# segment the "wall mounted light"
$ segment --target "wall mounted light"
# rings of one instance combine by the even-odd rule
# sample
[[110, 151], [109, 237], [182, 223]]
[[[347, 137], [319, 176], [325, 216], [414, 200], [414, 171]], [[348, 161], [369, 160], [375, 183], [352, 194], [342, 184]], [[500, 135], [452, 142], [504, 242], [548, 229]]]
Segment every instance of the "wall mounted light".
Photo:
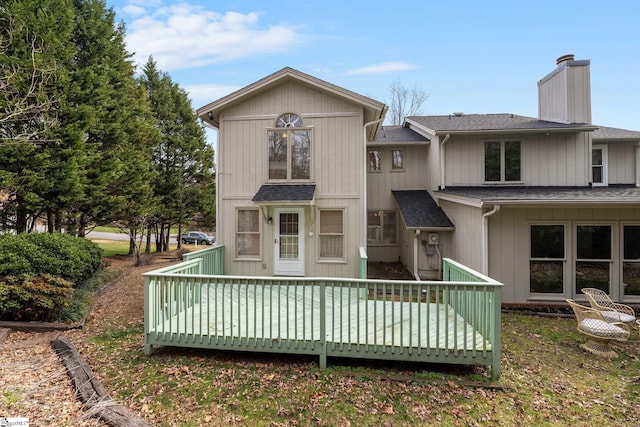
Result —
[[267, 220], [268, 224], [272, 224], [273, 222], [272, 216], [271, 218], [270, 216]]

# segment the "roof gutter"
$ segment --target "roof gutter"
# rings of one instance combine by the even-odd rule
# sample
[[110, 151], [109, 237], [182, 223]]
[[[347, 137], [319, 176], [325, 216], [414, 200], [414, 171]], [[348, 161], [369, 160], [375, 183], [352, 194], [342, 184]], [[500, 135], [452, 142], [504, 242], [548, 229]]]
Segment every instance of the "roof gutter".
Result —
[[449, 139], [451, 134], [447, 133], [444, 138], [440, 144], [440, 181], [439, 190], [444, 190], [446, 186], [445, 181], [445, 152], [444, 147], [446, 143]]
[[489, 275], [489, 261], [488, 257], [489, 251], [489, 227], [488, 225], [489, 221], [489, 217], [499, 212], [500, 210], [500, 205], [495, 205], [491, 211], [485, 212], [482, 216], [483, 225], [482, 232], [482, 257], [483, 267], [482, 273], [487, 276]]

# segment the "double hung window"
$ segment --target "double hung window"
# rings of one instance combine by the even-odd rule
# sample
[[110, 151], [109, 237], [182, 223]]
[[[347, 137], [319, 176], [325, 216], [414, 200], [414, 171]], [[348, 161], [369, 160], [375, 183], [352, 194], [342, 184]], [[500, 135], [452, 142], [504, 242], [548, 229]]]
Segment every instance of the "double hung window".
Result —
[[485, 141], [484, 148], [484, 180], [487, 182], [518, 182], [522, 180], [521, 172], [522, 166], [522, 142], [517, 141]]
[[344, 216], [342, 210], [334, 209], [322, 209], [320, 212], [319, 243], [320, 247], [319, 252], [321, 259], [343, 259], [344, 247]]

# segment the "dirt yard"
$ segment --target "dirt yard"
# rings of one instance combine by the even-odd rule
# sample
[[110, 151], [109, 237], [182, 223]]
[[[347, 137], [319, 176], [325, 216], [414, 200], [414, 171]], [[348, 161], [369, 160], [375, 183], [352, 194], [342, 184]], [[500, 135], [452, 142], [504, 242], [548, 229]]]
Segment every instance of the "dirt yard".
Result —
[[[103, 426], [108, 425], [93, 416], [94, 412], [85, 410], [76, 395], [71, 381], [60, 359], [50, 345], [51, 341], [63, 336], [80, 348], [87, 337], [113, 325], [132, 324], [142, 324], [144, 311], [143, 298], [142, 273], [177, 261], [176, 259], [168, 260], [165, 255], [155, 257], [150, 266], [134, 267], [132, 258], [124, 257], [110, 258], [107, 268], [122, 273], [118, 278], [104, 287], [97, 296], [82, 329], [52, 332], [11, 332], [4, 340], [0, 339], [0, 376], [1, 380], [0, 417], [28, 418], [31, 426]], [[111, 404], [107, 399], [103, 405]], [[99, 412], [101, 407], [97, 407], [94, 411]]]

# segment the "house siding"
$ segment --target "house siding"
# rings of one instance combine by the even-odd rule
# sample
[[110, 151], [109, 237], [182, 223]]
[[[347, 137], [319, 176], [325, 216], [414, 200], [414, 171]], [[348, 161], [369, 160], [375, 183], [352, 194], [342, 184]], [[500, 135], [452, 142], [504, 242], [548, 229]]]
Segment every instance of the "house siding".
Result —
[[[303, 118], [305, 128], [311, 128], [311, 179], [316, 185], [314, 206], [305, 206], [305, 276], [318, 276], [357, 277], [357, 247], [364, 243], [364, 238], [363, 157], [364, 143], [362, 107], [331, 96], [320, 90], [289, 81], [255, 95], [224, 110], [220, 116], [218, 182], [219, 216], [217, 231], [218, 241], [226, 246], [229, 255], [225, 260], [225, 268], [228, 274], [273, 275], [274, 226], [265, 222], [271, 208], [263, 207], [261, 229], [261, 258], [254, 260], [239, 260], [235, 258], [235, 226], [236, 210], [241, 207], [257, 207], [251, 200], [261, 185], [268, 182], [267, 129], [274, 127], [276, 120], [281, 114], [291, 112]], [[345, 263], [318, 262], [316, 236], [317, 208], [344, 208], [345, 244]]]
[[[379, 262], [394, 262], [400, 260], [406, 265], [413, 269], [413, 230], [408, 233], [412, 235], [407, 239], [405, 227], [392, 194], [392, 190], [411, 190], [428, 188], [429, 168], [426, 168], [428, 146], [422, 145], [404, 145], [400, 144], [391, 146], [369, 146], [367, 150], [380, 150], [382, 154], [381, 172], [367, 172], [367, 200], [368, 210], [395, 211], [397, 224], [397, 245], [368, 245], [368, 256], [370, 261]], [[403, 171], [391, 171], [391, 153], [392, 149], [403, 149], [405, 154], [405, 167]]]
[[522, 183], [529, 186], [586, 186], [590, 181], [590, 165], [589, 136], [587, 132], [567, 134], [542, 134], [514, 135], [452, 136], [445, 146], [445, 172], [446, 186], [477, 186], [484, 184], [484, 141], [509, 139], [522, 141]]
[[617, 142], [605, 144], [608, 148], [608, 178], [609, 184], [635, 184], [636, 165], [635, 142]]
[[[612, 296], [617, 299], [624, 300], [621, 287], [621, 234], [622, 226], [626, 224], [640, 224], [640, 208], [602, 208], [596, 207], [562, 208], [543, 207], [531, 208], [517, 208], [503, 207], [498, 214], [489, 218], [489, 275], [505, 284], [503, 295], [503, 303], [541, 302], [541, 298], [529, 293], [530, 224], [565, 224], [566, 239], [565, 244], [565, 293], [542, 299], [548, 302], [563, 303], [566, 298], [580, 298], [581, 294], [574, 289], [575, 277], [574, 271], [575, 259], [575, 229], [577, 225], [605, 224], [612, 226], [612, 258], [610, 282]], [[637, 298], [628, 297], [626, 301], [638, 303]], [[464, 258], [459, 258], [464, 262]]]

